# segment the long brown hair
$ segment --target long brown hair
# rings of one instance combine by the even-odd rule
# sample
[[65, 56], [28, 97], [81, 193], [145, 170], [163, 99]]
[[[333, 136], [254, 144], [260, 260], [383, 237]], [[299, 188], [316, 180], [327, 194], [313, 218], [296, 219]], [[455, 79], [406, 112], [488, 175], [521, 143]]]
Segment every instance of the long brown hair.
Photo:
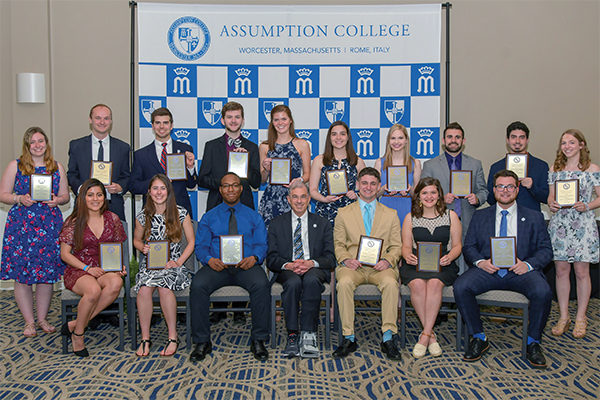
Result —
[[144, 213], [145, 223], [144, 227], [143, 240], [146, 241], [150, 236], [152, 224], [152, 219], [156, 212], [155, 204], [149, 194], [152, 186], [155, 181], [160, 180], [165, 186], [167, 190], [167, 195], [165, 215], [166, 231], [167, 239], [171, 242], [179, 242], [182, 237], [182, 227], [179, 218], [179, 214], [172, 184], [166, 175], [159, 173], [152, 177], [148, 186], [148, 191], [146, 195], [146, 202], [144, 208]]
[[403, 159], [407, 167], [407, 171], [411, 172], [413, 168], [414, 158], [410, 154], [410, 138], [408, 133], [406, 127], [400, 124], [393, 124], [389, 129], [387, 134], [385, 152], [383, 157], [384, 161], [382, 166], [382, 170], [390, 166], [393, 166], [392, 151], [390, 144], [392, 134], [396, 131], [401, 131], [404, 135], [406, 139], [406, 143], [403, 152]]
[[333, 150], [333, 146], [331, 142], [331, 136], [333, 128], [337, 126], [342, 126], [346, 131], [347, 136], [348, 140], [345, 146], [346, 156], [349, 165], [353, 166], [357, 164], [358, 158], [353, 146], [352, 137], [348, 126], [345, 122], [341, 121], [335, 121], [329, 128], [327, 133], [323, 155], [323, 165], [332, 165], [334, 158]]
[[80, 250], [83, 246], [83, 234], [86, 227], [89, 216], [89, 211], [86, 204], [86, 198], [89, 190], [94, 187], [100, 187], [104, 197], [104, 202], [100, 209], [101, 216], [108, 209], [108, 205], [106, 197], [106, 190], [103, 183], [96, 179], [87, 179], [81, 186], [78, 195], [75, 201], [75, 205], [72, 213], [65, 221], [64, 226], [72, 224], [74, 225], [74, 250]]
[[558, 147], [553, 167], [555, 171], [560, 171], [564, 169], [566, 165], [567, 158], [564, 154], [561, 149], [561, 145], [563, 138], [565, 134], [569, 134], [576, 138], [579, 144], [583, 143], [583, 147], [581, 148], [578, 166], [583, 172], [588, 169], [591, 163], [590, 154], [585, 137], [581, 131], [576, 129], [569, 129], [561, 135], [558, 143]]
[[285, 112], [290, 120], [289, 134], [293, 139], [297, 137], [295, 133], [294, 122], [292, 115], [291, 110], [288, 106], [283, 104], [280, 104], [272, 108], [270, 115], [270, 122], [268, 128], [268, 135], [267, 140], [261, 143], [266, 143], [271, 151], [275, 149], [275, 145], [277, 138], [277, 132], [273, 124], [273, 118], [274, 114], [281, 112]]
[[444, 199], [444, 195], [443, 190], [438, 179], [430, 177], [423, 177], [418, 183], [415, 188], [414, 193], [412, 199], [412, 206], [411, 212], [412, 216], [417, 218], [422, 217], [423, 213], [423, 206], [419, 198], [420, 193], [425, 187], [430, 186], [435, 186], [438, 192], [438, 199], [435, 206], [436, 211], [439, 215], [443, 215], [446, 210], [446, 205]]
[[35, 133], [39, 133], [43, 136], [46, 143], [46, 148], [44, 154], [44, 162], [46, 166], [46, 170], [48, 174], [52, 174], [57, 170], [58, 166], [52, 155], [52, 152], [48, 137], [44, 131], [39, 127], [30, 127], [24, 132], [22, 147], [22, 153], [19, 159], [18, 167], [23, 175], [32, 175], [35, 171], [35, 167], [31, 153], [30, 147], [32, 138]]

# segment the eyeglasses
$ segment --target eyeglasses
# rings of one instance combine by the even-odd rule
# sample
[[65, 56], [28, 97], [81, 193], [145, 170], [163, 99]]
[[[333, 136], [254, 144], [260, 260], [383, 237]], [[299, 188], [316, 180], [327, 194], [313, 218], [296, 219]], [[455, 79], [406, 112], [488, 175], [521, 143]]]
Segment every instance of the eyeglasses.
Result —
[[230, 188], [236, 189], [240, 188], [242, 185], [240, 183], [237, 183], [233, 184], [224, 184], [220, 186], [225, 190], [232, 189]]
[[507, 185], [504, 185], [498, 184], [494, 186], [498, 191], [503, 191], [505, 190], [509, 192], [513, 192], [517, 187], [517, 186], [511, 184]]

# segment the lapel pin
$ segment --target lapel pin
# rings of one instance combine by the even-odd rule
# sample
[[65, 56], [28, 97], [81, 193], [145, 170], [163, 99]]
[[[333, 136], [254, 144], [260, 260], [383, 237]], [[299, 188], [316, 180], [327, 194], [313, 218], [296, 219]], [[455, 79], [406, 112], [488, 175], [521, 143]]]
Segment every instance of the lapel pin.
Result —
[[525, 222], [526, 219], [524, 218], [526, 217], [522, 217], [521, 220], [523, 222]]
[[316, 228], [317, 226], [317, 224], [313, 224], [313, 228]]

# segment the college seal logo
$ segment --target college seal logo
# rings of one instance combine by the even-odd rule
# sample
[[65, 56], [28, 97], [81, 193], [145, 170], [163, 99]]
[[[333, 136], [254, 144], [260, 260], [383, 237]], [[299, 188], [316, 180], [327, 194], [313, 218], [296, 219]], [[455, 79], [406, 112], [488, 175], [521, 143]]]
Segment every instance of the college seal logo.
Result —
[[186, 61], [193, 61], [199, 59], [207, 52], [210, 45], [210, 33], [206, 25], [198, 18], [191, 16], [185, 16], [175, 20], [168, 30], [167, 37], [168, 44], [170, 49], [175, 56]]

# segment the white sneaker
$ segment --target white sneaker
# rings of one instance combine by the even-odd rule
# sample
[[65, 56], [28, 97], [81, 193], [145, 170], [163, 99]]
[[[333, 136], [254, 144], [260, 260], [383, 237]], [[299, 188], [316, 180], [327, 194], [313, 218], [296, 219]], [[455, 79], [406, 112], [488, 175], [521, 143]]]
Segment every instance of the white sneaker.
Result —
[[317, 337], [316, 332], [311, 332], [303, 331], [301, 337], [300, 356], [304, 358], [318, 358], [320, 353], [317, 342]]

